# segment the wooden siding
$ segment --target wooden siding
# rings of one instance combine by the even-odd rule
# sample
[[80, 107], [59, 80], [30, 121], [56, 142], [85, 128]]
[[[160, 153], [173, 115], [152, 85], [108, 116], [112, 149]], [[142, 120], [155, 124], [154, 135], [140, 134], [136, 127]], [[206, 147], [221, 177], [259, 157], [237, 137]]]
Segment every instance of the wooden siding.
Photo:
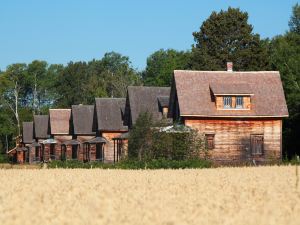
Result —
[[119, 136], [120, 135], [125, 132], [113, 132], [110, 131], [106, 132], [102, 132], [102, 137], [106, 138], [108, 142], [105, 146], [104, 149], [105, 162], [113, 162], [114, 158], [114, 141], [112, 139]]
[[[184, 124], [198, 130], [202, 134], [211, 133], [215, 134], [214, 145], [214, 149], [209, 151], [209, 158], [214, 160], [229, 161], [241, 161], [254, 160], [260, 161], [281, 160], [282, 153], [281, 152], [281, 140], [282, 132], [281, 125], [282, 121], [279, 119], [265, 119], [267, 120], [259, 119], [213, 119], [191, 118], [184, 118]], [[251, 154], [250, 137], [253, 134], [262, 134], [264, 139], [263, 149], [264, 149], [263, 155], [255, 156]]]

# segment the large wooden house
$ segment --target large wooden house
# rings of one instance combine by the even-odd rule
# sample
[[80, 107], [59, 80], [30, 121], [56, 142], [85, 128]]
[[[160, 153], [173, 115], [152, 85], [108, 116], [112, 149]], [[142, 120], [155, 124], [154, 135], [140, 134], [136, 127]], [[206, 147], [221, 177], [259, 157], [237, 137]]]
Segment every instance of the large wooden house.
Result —
[[169, 115], [175, 121], [180, 121], [185, 125], [198, 130], [205, 138], [209, 157], [214, 160], [224, 162], [256, 161], [281, 160], [282, 154], [282, 119], [288, 116], [288, 112], [279, 72], [275, 71], [247, 72], [217, 71], [190, 71], [176, 70], [174, 74], [173, 82], [171, 88]]

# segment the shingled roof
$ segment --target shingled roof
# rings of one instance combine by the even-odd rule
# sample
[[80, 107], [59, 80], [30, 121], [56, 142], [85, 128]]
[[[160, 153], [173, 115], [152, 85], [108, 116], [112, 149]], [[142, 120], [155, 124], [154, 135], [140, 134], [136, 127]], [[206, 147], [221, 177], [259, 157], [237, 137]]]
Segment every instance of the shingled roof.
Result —
[[97, 114], [98, 130], [103, 131], [127, 131], [128, 127], [123, 125], [123, 114], [125, 106], [125, 103], [126, 99], [124, 98], [96, 98], [96, 110]]
[[[191, 71], [175, 70], [171, 94], [170, 114], [172, 114], [174, 99], [178, 98], [180, 112], [180, 116], [226, 117], [227, 116], [250, 117], [284, 117], [288, 116], [288, 112], [279, 72], [275, 71], [247, 72], [208, 71]], [[252, 94], [251, 99], [251, 110], [217, 110], [211, 94], [244, 94]]]
[[47, 115], [34, 115], [34, 129], [35, 137], [38, 138], [44, 139], [48, 138], [50, 133], [49, 126], [49, 116]]
[[94, 113], [94, 105], [73, 105], [72, 108], [72, 118], [73, 124], [74, 134], [79, 135], [79, 134], [84, 135], [91, 135], [95, 134]]
[[70, 123], [71, 113], [71, 109], [51, 109], [49, 110], [50, 120], [51, 134], [70, 134]]
[[141, 112], [148, 112], [152, 114], [153, 118], [156, 120], [158, 120], [162, 118], [162, 114], [160, 110], [159, 101], [160, 98], [161, 100], [164, 96], [164, 100], [170, 96], [170, 87], [155, 87], [135, 86], [129, 86], [128, 89], [127, 93], [126, 106], [126, 117], [131, 117], [131, 118], [125, 120], [130, 121], [133, 125]]
[[34, 139], [33, 122], [25, 122], [21, 123], [23, 124], [23, 130], [22, 135], [23, 143], [28, 144], [32, 143], [34, 140]]

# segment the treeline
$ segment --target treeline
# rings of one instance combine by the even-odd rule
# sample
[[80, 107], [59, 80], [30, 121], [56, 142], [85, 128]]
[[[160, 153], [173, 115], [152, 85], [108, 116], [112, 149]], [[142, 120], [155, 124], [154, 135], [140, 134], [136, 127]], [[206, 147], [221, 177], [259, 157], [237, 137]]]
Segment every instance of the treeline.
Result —
[[85, 62], [71, 62], [64, 66], [56, 64], [49, 65], [46, 61], [34, 61], [29, 64], [10, 64], [5, 71], [0, 72], [0, 90], [1, 94], [0, 105], [0, 151], [13, 146], [13, 138], [20, 133], [20, 122], [31, 120], [33, 115], [47, 113], [48, 107], [69, 107], [73, 104], [93, 104], [95, 97], [125, 97], [127, 85], [167, 86], [171, 84], [173, 70], [178, 69], [213, 70], [226, 70], [226, 61], [232, 61], [234, 65], [233, 70], [240, 71], [278, 70], [281, 74], [290, 115], [284, 122], [284, 151], [290, 155], [300, 154], [300, 141], [298, 136], [300, 132], [300, 25], [300, 7], [297, 3], [292, 10], [292, 15], [288, 23], [289, 29], [286, 33], [270, 39], [262, 39], [259, 34], [254, 34], [252, 25], [248, 23], [248, 14], [232, 7], [220, 12], [213, 12], [208, 19], [204, 21], [199, 30], [192, 34], [195, 42], [189, 51], [177, 51], [173, 49], [160, 49], [148, 57], [145, 70], [139, 71], [133, 67], [128, 57], [114, 52], [106, 53], [102, 59]]

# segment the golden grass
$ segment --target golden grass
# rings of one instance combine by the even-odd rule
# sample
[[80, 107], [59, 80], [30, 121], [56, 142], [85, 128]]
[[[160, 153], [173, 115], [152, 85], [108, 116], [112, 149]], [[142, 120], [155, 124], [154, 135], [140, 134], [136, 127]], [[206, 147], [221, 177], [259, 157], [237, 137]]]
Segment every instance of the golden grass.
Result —
[[262, 225], [273, 224], [299, 224], [300, 206], [300, 186], [296, 187], [296, 172], [295, 167], [290, 166], [272, 167], [242, 168], [224, 168], [193, 170], [159, 170], [145, 171], [103, 170], [99, 169], [89, 170], [76, 169], [72, 170], [57, 169], [49, 170], [0, 170], [0, 224], [136, 224], [140, 225], [147, 224], [235, 224], [239, 225], [244, 224]]

